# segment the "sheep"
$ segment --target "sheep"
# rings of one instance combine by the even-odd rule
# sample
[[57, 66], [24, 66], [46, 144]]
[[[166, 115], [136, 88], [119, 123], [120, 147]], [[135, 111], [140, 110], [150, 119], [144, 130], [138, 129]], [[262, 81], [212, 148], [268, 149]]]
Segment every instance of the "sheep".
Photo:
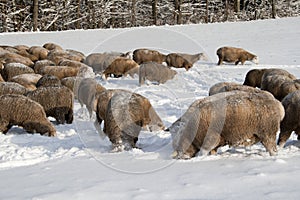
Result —
[[41, 78], [37, 81], [36, 86], [37, 87], [44, 87], [55, 86], [57, 87], [62, 86], [60, 79], [59, 80], [56, 76], [50, 75], [43, 75], [45, 76], [41, 76]]
[[82, 62], [84, 61], [86, 56], [85, 57], [84, 53], [81, 52], [73, 49], [66, 49], [66, 52], [70, 55], [71, 59], [69, 60], [79, 61], [77, 62]]
[[218, 64], [219, 65], [220, 65], [224, 62], [223, 61], [231, 63], [233, 63], [234, 62], [237, 66], [240, 61], [242, 64], [242, 66], [245, 62], [246, 61], [250, 61], [256, 64], [258, 64], [259, 60], [258, 56], [255, 55], [241, 48], [231, 47], [222, 47], [218, 49], [216, 53], [219, 59]]
[[12, 46], [19, 51], [28, 51], [29, 50], [29, 46], [25, 45], [14, 45], [16, 46]]
[[261, 141], [264, 146], [271, 156], [276, 155], [276, 134], [279, 129], [280, 123], [284, 116], [284, 109], [281, 103], [277, 100], [268, 92], [262, 92], [231, 91], [217, 94], [195, 101], [188, 109], [181, 118], [174, 122], [169, 129], [173, 137], [174, 158], [183, 159], [187, 159], [193, 157], [198, 153], [204, 156], [211, 152], [216, 151], [217, 148], [225, 145], [238, 146], [242, 145], [247, 146]]
[[17, 125], [23, 127], [27, 131], [32, 133], [37, 132], [41, 134], [41, 135], [56, 136], [56, 131], [54, 127], [51, 123], [47, 118], [44, 110], [42, 106], [38, 103], [32, 100], [27, 97], [20, 95], [10, 94], [5, 95], [1, 95], [0, 98], [1, 109], [0, 110], [0, 132], [6, 133], [13, 125]]
[[45, 66], [39, 70], [39, 72], [41, 75], [45, 75], [47, 74], [56, 76], [60, 79], [67, 77], [76, 76], [79, 70], [78, 68], [74, 68], [66, 66]]
[[61, 60], [66, 59], [77, 61], [81, 62], [83, 58], [81, 57], [83, 56], [77, 55], [76, 54], [63, 50], [51, 50], [48, 54], [47, 60], [48, 59], [52, 61], [58, 65]]
[[286, 76], [292, 79], [293, 80], [297, 78], [284, 69], [272, 68], [268, 68], [270, 69], [253, 69], [247, 72], [243, 85], [247, 85], [249, 86], [261, 88], [262, 79], [263, 79], [267, 76], [277, 75], [281, 75]]
[[82, 107], [85, 105], [89, 113], [89, 116], [92, 117], [92, 112], [95, 111], [96, 111], [97, 101], [99, 99], [95, 98], [96, 94], [106, 90], [106, 89], [99, 84], [95, 79], [91, 78], [86, 78], [81, 80], [78, 87], [77, 95], [78, 100]]
[[231, 85], [233, 86], [240, 85], [240, 84], [232, 82], [220, 82], [218, 83], [217, 83], [210, 87], [209, 92], [209, 96], [222, 92], [225, 92], [225, 87], [227, 86], [231, 86]]
[[185, 59], [193, 65], [195, 63], [199, 60], [201, 59], [204, 60], [208, 60], [206, 55], [203, 53], [191, 54], [181, 53], [177, 53], [177, 54]]
[[121, 76], [127, 76], [128, 74], [132, 77], [134, 77], [134, 74], [138, 74], [139, 69], [139, 65], [133, 60], [126, 58], [116, 58], [104, 71], [102, 75], [106, 79], [109, 75], [113, 74], [118, 77]]
[[67, 87], [61, 86], [58, 87], [54, 86], [45, 87], [41, 86], [43, 87], [38, 87], [36, 90], [28, 92], [26, 96], [42, 105], [45, 111], [47, 116], [50, 116], [55, 118], [58, 124], [62, 124], [66, 123], [71, 124], [73, 120], [73, 107], [74, 95], [71, 90], [70, 91]]
[[60, 45], [53, 43], [46, 43], [42, 46], [45, 48], [51, 51], [52, 50], [63, 50], [63, 49]]
[[32, 67], [34, 64], [32, 60], [26, 57], [20, 55], [16, 53], [9, 53], [5, 52], [7, 53], [0, 53], [0, 60], [4, 61], [6, 63], [21, 63], [27, 66]]
[[159, 52], [155, 50], [145, 49], [137, 49], [133, 51], [133, 59], [137, 64], [141, 64], [147, 62], [156, 62], [160, 64], [163, 64], [161, 63], [166, 62], [166, 55]]
[[17, 83], [11, 82], [0, 82], [0, 95], [10, 94], [14, 94], [25, 95], [29, 90], [23, 86]]
[[178, 73], [174, 70], [173, 70], [162, 64], [159, 64], [155, 62], [147, 62], [149, 63], [145, 63], [141, 64], [139, 72], [139, 85], [140, 85], [144, 84], [145, 80], [154, 81], [158, 82], [158, 84], [164, 83], [169, 80], [174, 78], [174, 76]]
[[49, 50], [43, 47], [37, 46], [33, 46], [29, 48], [28, 52], [33, 55], [39, 60], [42, 60], [47, 58], [49, 51]]
[[36, 85], [38, 81], [42, 76], [39, 74], [29, 73], [31, 74], [21, 74], [13, 77], [9, 80], [12, 82], [18, 83], [23, 86], [29, 90], [35, 90], [37, 86]]
[[62, 59], [59, 63], [58, 65], [61, 66], [67, 66], [75, 68], [79, 68], [85, 66], [83, 67], [87, 67], [89, 66], [81, 62], [67, 59]]
[[[96, 127], [102, 123], [102, 122], [105, 118], [106, 113], [108, 104], [111, 98], [116, 94], [121, 93], [125, 93], [128, 95], [134, 95], [141, 96], [141, 95], [134, 93], [131, 92], [127, 90], [117, 89], [108, 89], [96, 94], [97, 103], [96, 108], [96, 115], [97, 119], [94, 123]], [[148, 125], [149, 130], [151, 131], [155, 131], [164, 130], [165, 128], [163, 123], [161, 119], [153, 108], [152, 105], [149, 110], [149, 114], [151, 121]]]
[[106, 52], [104, 53], [93, 53], [87, 56], [84, 61], [85, 64], [93, 68], [94, 73], [101, 74], [115, 59], [121, 57], [122, 55], [122, 53], [110, 53]]
[[183, 57], [176, 53], [171, 53], [169, 54], [168, 54], [166, 58], [166, 62], [169, 67], [181, 68], [185, 68], [186, 70], [187, 71], [194, 65], [187, 60], [183, 58]]
[[53, 61], [45, 59], [46, 60], [40, 60], [36, 62], [35, 63], [33, 67], [35, 73], [39, 73], [40, 69], [44, 67], [45, 66], [55, 66], [55, 63]]
[[297, 90], [287, 95], [281, 102], [285, 110], [285, 115], [280, 125], [280, 131], [279, 135], [278, 142], [279, 147], [283, 147], [293, 131], [298, 135], [298, 140], [300, 139], [299, 134], [300, 136], [300, 102], [300, 91], [298, 90]]
[[61, 84], [67, 87], [72, 91], [73, 91], [74, 95], [74, 98], [77, 99], [78, 95], [78, 88], [80, 83], [84, 78], [76, 76], [77, 77], [73, 76], [75, 77], [68, 77], [61, 79]]
[[1, 73], [5, 81], [10, 81], [11, 78], [18, 75], [23, 74], [35, 73], [33, 72], [35, 71], [31, 68], [23, 64], [19, 63], [7, 63]]
[[149, 111], [152, 106], [148, 99], [140, 95], [125, 92], [121, 92], [113, 95], [109, 101], [106, 112], [104, 122], [104, 132], [110, 140], [112, 144], [112, 152], [116, 152], [124, 150], [128, 150], [135, 147], [141, 128], [147, 125], [151, 122]]

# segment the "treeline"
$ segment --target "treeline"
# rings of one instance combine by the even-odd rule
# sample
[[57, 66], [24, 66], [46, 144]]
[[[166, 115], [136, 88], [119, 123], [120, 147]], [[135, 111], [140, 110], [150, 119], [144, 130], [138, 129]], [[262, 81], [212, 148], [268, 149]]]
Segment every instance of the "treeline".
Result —
[[75, 29], [115, 28], [124, 27], [147, 26], [153, 25], [203, 23], [208, 23], [230, 21], [245, 21], [281, 17], [300, 16], [300, 0], [54, 0], [50, 1], [42, 0], [0, 0], [0, 11], [1, 15], [0, 28], [0, 32], [33, 31], [51, 31]]

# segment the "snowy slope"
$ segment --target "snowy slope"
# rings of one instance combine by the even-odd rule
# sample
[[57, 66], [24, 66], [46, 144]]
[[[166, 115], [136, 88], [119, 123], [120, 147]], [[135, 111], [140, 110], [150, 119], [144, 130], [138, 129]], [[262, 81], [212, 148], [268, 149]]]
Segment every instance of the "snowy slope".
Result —
[[[270, 157], [259, 143], [251, 147], [234, 149], [226, 147], [221, 148], [218, 155], [203, 158], [197, 157], [187, 161], [178, 161], [171, 159], [172, 148], [170, 134], [164, 131], [153, 133], [142, 131], [138, 143], [142, 150], [135, 149], [128, 152], [110, 153], [110, 143], [107, 138], [101, 138], [96, 132], [92, 121], [88, 117], [87, 111], [75, 103], [75, 121], [72, 125], [57, 125], [58, 138], [49, 138], [38, 135], [26, 134], [22, 129], [15, 127], [6, 135], [0, 135], [0, 199], [163, 199], [297, 199], [300, 194], [297, 186], [300, 175], [300, 144], [293, 134], [284, 150], [280, 149], [278, 157]], [[140, 93], [148, 98], [167, 127], [185, 112], [190, 104], [196, 99], [207, 96], [209, 87], [219, 81], [232, 81], [242, 83], [246, 72], [253, 68], [267, 68], [272, 67], [283, 68], [300, 78], [300, 17], [271, 20], [234, 23], [153, 27], [146, 27], [127, 29], [101, 30], [83, 30], [59, 32], [25, 33], [4, 33], [0, 35], [0, 44], [14, 45], [18, 44], [41, 45], [47, 42], [55, 42], [66, 48], [79, 50], [85, 53], [109, 51], [131, 51], [137, 48], [146, 47], [166, 52], [185, 52], [190, 53], [205, 52], [210, 61], [198, 61], [190, 71], [177, 69], [178, 75], [172, 80], [163, 85], [148, 85], [138, 86], [138, 79], [129, 77], [104, 81], [97, 77], [98, 81], [107, 88], [123, 88]], [[257, 54], [260, 58], [260, 65], [252, 65], [249, 61], [243, 66], [224, 65], [216, 67], [217, 57], [215, 53], [217, 48], [224, 45], [239, 46]]]

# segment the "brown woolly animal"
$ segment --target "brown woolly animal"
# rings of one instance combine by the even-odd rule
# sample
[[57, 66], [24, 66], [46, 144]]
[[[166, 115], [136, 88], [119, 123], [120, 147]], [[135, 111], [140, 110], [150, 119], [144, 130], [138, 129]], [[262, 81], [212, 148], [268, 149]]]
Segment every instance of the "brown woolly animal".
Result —
[[103, 75], [106, 78], [110, 75], [114, 74], [116, 77], [123, 76], [127, 76], [128, 74], [132, 77], [135, 75], [133, 74], [138, 74], [139, 69], [139, 65], [133, 60], [126, 58], [117, 58], [104, 70]]
[[56, 76], [60, 79], [67, 77], [76, 76], [79, 70], [78, 68], [74, 68], [66, 66], [43, 66], [39, 71], [40, 74], [43, 75], [47, 75], [45, 74]]
[[36, 86], [37, 87], [44, 87], [55, 86], [57, 87], [62, 86], [60, 79], [59, 80], [56, 76], [50, 75], [43, 75], [45, 76], [41, 76], [41, 78], [37, 81]]
[[185, 68], [187, 72], [193, 65], [193, 64], [188, 61], [178, 54], [174, 53], [169, 53], [171, 54], [168, 54], [166, 58], [166, 62], [169, 67], [181, 68]]
[[0, 82], [0, 95], [11, 94], [17, 94], [22, 95], [26, 94], [29, 90], [23, 86], [17, 83], [11, 82]]
[[52, 61], [58, 65], [63, 59], [67, 59], [81, 62], [82, 60], [82, 56], [77, 55], [73, 53], [63, 50], [51, 50], [48, 54], [47, 60], [48, 59]]
[[181, 53], [177, 53], [177, 54], [185, 59], [190, 63], [193, 65], [195, 63], [199, 60], [208, 60], [205, 54], [204, 53], [192, 54]]
[[[97, 121], [94, 122], [96, 128], [99, 129], [101, 128], [99, 126], [105, 118], [105, 117], [107, 110], [108, 104], [110, 100], [114, 95], [119, 93], [123, 93], [129, 96], [130, 95], [135, 95], [140, 96], [140, 95], [126, 90], [116, 89], [108, 89], [110, 90], [105, 90], [101, 92], [96, 94], [97, 102], [96, 113]], [[155, 131], [164, 130], [165, 128], [163, 123], [161, 119], [153, 108], [152, 105], [149, 110], [149, 114], [151, 121], [148, 125], [149, 130], [151, 131]], [[101, 133], [100, 129], [99, 131], [99, 133]]]
[[258, 57], [255, 55], [241, 48], [229, 47], [222, 47], [217, 50], [218, 59], [219, 57], [218, 65], [220, 65], [224, 62], [235, 63], [237, 66], [240, 61], [243, 65], [246, 61], [250, 61], [256, 64], [258, 64]]
[[233, 86], [240, 85], [240, 84], [233, 82], [219, 82], [221, 83], [217, 83], [210, 87], [209, 92], [209, 96], [213, 95], [218, 93], [225, 92], [225, 87], [228, 86]]
[[40, 69], [46, 66], [55, 66], [55, 63], [52, 61], [46, 59], [44, 60], [40, 60], [36, 62], [35, 63], [33, 67], [35, 73], [40, 73]]
[[37, 132], [41, 134], [41, 135], [56, 136], [56, 131], [54, 127], [51, 123], [47, 118], [44, 110], [42, 106], [38, 103], [22, 95], [9, 94], [7, 95], [1, 95], [0, 98], [1, 109], [0, 110], [0, 132], [6, 133], [13, 125], [17, 125], [23, 127], [27, 131], [31, 133]]
[[85, 60], [86, 56], [85, 57], [84, 53], [81, 52], [73, 49], [66, 49], [66, 53], [67, 51], [68, 53], [69, 54], [71, 59], [70, 60], [78, 61], [79, 62], [83, 62]]
[[206, 155], [212, 151], [216, 151], [218, 147], [226, 145], [235, 146], [246, 146], [254, 144], [260, 141], [264, 146], [271, 156], [276, 155], [276, 134], [279, 129], [280, 123], [284, 116], [284, 109], [280, 102], [267, 92], [256, 92], [232, 91], [217, 94], [198, 100], [193, 103], [179, 120], [178, 120], [169, 128], [173, 139], [174, 157], [180, 159], [187, 159], [195, 156], [198, 152], [202, 155]]
[[116, 152], [126, 150], [136, 147], [136, 144], [141, 128], [149, 124], [151, 121], [149, 114], [150, 107], [152, 107], [148, 99], [140, 95], [134, 95], [131, 93], [115, 93], [111, 98], [108, 104], [105, 116], [104, 123], [104, 131], [112, 143], [113, 150], [111, 151]]
[[84, 78], [76, 76], [77, 77], [73, 76], [75, 77], [68, 77], [61, 79], [61, 84], [67, 87], [72, 91], [73, 91], [74, 95], [74, 98], [77, 99], [78, 95], [78, 88], [80, 83]]
[[285, 116], [280, 125], [280, 132], [278, 142], [279, 147], [283, 147], [293, 131], [298, 135], [298, 140], [300, 139], [299, 134], [300, 136], [300, 103], [299, 105], [300, 99], [300, 91], [298, 90], [287, 95], [281, 102], [284, 107], [285, 111]]
[[84, 63], [89, 66], [92, 67], [94, 72], [100, 74], [117, 58], [123, 57], [127, 58], [127, 53], [126, 55], [122, 53], [118, 52], [106, 52], [102, 53], [93, 53], [89, 55], [85, 58]]
[[52, 50], [63, 50], [63, 49], [60, 45], [53, 43], [46, 43], [42, 46], [45, 48], [51, 51]]
[[166, 55], [163, 54], [155, 50], [145, 49], [135, 49], [133, 53], [133, 59], [136, 63], [141, 64], [147, 62], [157, 62], [157, 63], [161, 64], [166, 61]]
[[27, 66], [32, 67], [34, 64], [32, 60], [26, 57], [20, 55], [16, 53], [0, 53], [0, 60], [4, 61], [6, 64], [9, 63], [21, 63]]
[[177, 73], [177, 72], [162, 64], [159, 64], [155, 62], [149, 62], [140, 65], [139, 76], [139, 85], [140, 85], [144, 84], [145, 80], [154, 81], [158, 82], [158, 84], [164, 83], [169, 80], [174, 78], [174, 77]]
[[284, 69], [272, 68], [268, 68], [270, 69], [253, 69], [247, 72], [243, 85], [247, 85], [249, 86], [261, 88], [262, 79], [267, 76], [276, 75], [281, 75], [286, 76], [292, 79], [293, 80], [297, 78]]
[[78, 100], [82, 107], [85, 105], [89, 113], [89, 116], [92, 117], [92, 112], [97, 110], [96, 109], [98, 99], [94, 97], [96, 96], [96, 94], [106, 90], [106, 89], [99, 84], [95, 79], [91, 78], [86, 78], [81, 80], [78, 87], [77, 95]]
[[29, 50], [29, 46], [25, 45], [14, 45], [16, 46], [12, 46], [19, 51], [28, 51]]
[[42, 76], [39, 74], [29, 73], [31, 74], [21, 74], [13, 77], [9, 80], [12, 82], [18, 83], [23, 86], [29, 90], [35, 90], [37, 86], [36, 85], [38, 81]]
[[81, 62], [77, 61], [75, 61], [67, 59], [64, 59], [60, 61], [59, 64], [61, 66], [67, 66], [75, 68], [86, 67], [87, 67], [89, 66]]
[[33, 46], [29, 48], [28, 52], [33, 55], [39, 60], [42, 60], [47, 58], [49, 51], [49, 50], [43, 47], [37, 46]]
[[55, 118], [58, 124], [62, 124], [66, 123], [71, 124], [73, 120], [73, 106], [74, 96], [71, 90], [70, 90], [66, 87], [62, 86], [58, 87], [51, 86], [49, 87], [39, 87], [35, 90], [27, 93], [26, 96], [42, 105], [45, 111], [47, 116], [50, 116]]
[[9, 81], [15, 76], [22, 74], [25, 74], [34, 73], [34, 70], [31, 68], [23, 64], [19, 63], [7, 63], [4, 68], [1, 72], [2, 76], [5, 79], [3, 80]]

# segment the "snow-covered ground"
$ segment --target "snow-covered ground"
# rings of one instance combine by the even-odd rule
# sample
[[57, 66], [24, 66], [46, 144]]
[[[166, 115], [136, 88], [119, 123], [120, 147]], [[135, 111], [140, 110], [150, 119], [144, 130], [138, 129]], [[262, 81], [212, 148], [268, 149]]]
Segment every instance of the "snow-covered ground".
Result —
[[[110, 141], [106, 138], [101, 138], [93, 126], [93, 121], [88, 118], [87, 111], [75, 102], [75, 120], [72, 125], [56, 125], [58, 135], [55, 139], [37, 135], [26, 134], [22, 129], [15, 127], [6, 135], [0, 135], [0, 199], [170, 199], [298, 199], [300, 195], [298, 187], [300, 176], [300, 143], [293, 134], [285, 147], [279, 150], [278, 156], [270, 157], [262, 145], [258, 144], [248, 148], [221, 148], [216, 156], [198, 157], [185, 161], [171, 159], [172, 150], [170, 133], [164, 131], [152, 133], [143, 130], [137, 143], [141, 149], [134, 149], [128, 152], [110, 153]], [[107, 88], [123, 88], [140, 93], [148, 98], [167, 127], [184, 113], [190, 104], [195, 100], [207, 96], [209, 87], [219, 81], [233, 81], [242, 83], [247, 72], [254, 68], [268, 68], [272, 67], [283, 68], [300, 78], [300, 17], [271, 20], [231, 23], [153, 27], [106, 30], [82, 30], [59, 32], [21, 33], [0, 33], [0, 45], [26, 44], [30, 46], [35, 45], [42, 45], [47, 42], [55, 42], [68, 49], [75, 49], [86, 53], [109, 51], [131, 51], [137, 48], [144, 47], [155, 49], [165, 52], [183, 52], [190, 53], [205, 52], [210, 61], [198, 61], [190, 71], [177, 69], [178, 75], [172, 80], [162, 85], [148, 85], [138, 86], [138, 79], [129, 77], [102, 81], [99, 76], [97, 80]], [[260, 65], [254, 65], [248, 62], [243, 66], [228, 65], [216, 66], [217, 60], [216, 49], [226, 45], [242, 47], [258, 55], [260, 59]]]

